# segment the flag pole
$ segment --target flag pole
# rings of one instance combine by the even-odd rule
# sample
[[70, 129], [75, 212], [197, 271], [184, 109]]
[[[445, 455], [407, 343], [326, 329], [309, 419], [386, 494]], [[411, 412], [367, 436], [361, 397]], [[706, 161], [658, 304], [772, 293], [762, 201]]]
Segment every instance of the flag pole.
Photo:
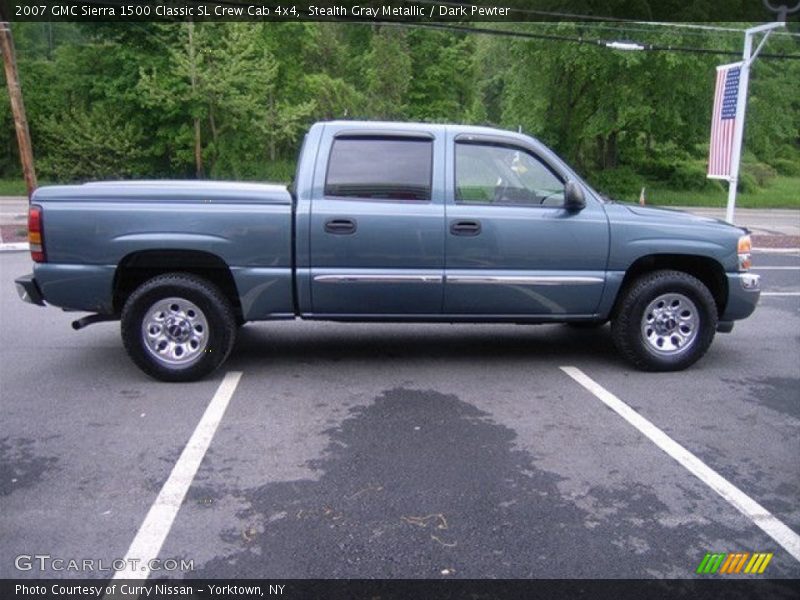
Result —
[[[765, 24], [745, 30], [745, 36], [737, 97], [736, 116], [734, 124], [734, 133], [731, 157], [728, 197], [726, 212], [726, 221], [733, 224], [737, 191], [737, 186], [740, 167], [743, 136], [744, 120], [746, 108], [749, 78], [750, 66], [757, 56], [767, 39], [771, 30], [786, 25], [782, 20]], [[753, 39], [756, 33], [765, 32], [764, 36], [754, 52], [752, 51]]]

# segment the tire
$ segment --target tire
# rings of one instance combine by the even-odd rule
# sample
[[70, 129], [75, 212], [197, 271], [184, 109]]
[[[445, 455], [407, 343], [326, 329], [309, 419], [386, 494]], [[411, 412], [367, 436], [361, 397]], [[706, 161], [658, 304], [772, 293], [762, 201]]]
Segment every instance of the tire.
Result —
[[613, 342], [622, 356], [643, 371], [678, 371], [691, 366], [705, 354], [714, 338], [718, 320], [716, 303], [708, 288], [698, 279], [684, 272], [668, 270], [662, 270], [646, 274], [636, 280], [624, 291], [615, 313], [611, 328]]
[[121, 316], [121, 335], [127, 353], [138, 367], [153, 378], [168, 382], [182, 382], [198, 380], [215, 370], [226, 360], [234, 345], [237, 329], [236, 319], [230, 303], [215, 285], [200, 277], [182, 273], [169, 273], [150, 279], [135, 290], [126, 301]]

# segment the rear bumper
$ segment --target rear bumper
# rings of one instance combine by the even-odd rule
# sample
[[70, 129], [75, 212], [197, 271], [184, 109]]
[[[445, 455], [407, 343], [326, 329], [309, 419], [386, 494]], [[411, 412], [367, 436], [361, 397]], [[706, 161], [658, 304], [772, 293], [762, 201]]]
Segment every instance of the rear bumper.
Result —
[[23, 301], [40, 306], [45, 306], [44, 298], [32, 273], [27, 275], [20, 277], [15, 280], [15, 284], [18, 294]]
[[728, 301], [723, 315], [720, 316], [720, 321], [732, 321], [746, 318], [752, 314], [756, 307], [761, 294], [760, 281], [760, 277], [754, 274], [753, 273], [728, 273]]

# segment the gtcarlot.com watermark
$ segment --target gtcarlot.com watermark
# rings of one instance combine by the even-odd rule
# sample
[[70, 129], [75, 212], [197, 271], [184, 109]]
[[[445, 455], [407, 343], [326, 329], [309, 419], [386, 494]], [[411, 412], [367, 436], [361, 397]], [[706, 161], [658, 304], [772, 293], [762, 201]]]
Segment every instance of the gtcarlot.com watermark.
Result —
[[84, 572], [107, 572], [141, 570], [168, 572], [179, 571], [194, 571], [194, 559], [155, 559], [144, 561], [135, 558], [121, 559], [103, 559], [85, 558], [79, 559], [59, 557], [55, 557], [49, 554], [20, 554], [15, 557], [14, 564], [15, 568], [20, 571], [37, 571], [44, 572], [53, 571]]

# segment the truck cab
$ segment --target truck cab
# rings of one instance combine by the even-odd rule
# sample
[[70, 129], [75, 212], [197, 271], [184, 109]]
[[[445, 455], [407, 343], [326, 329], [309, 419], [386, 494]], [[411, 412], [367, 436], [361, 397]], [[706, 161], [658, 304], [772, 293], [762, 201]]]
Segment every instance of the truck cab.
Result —
[[[603, 293], [609, 249], [609, 227], [602, 201], [553, 153], [527, 136], [478, 127], [337, 122], [314, 125], [306, 142], [319, 148], [314, 165], [301, 162], [297, 181], [312, 181], [308, 188], [297, 186], [298, 279], [304, 317], [331, 319], [365, 318], [524, 321], [545, 321], [565, 316], [592, 318], [597, 312]], [[570, 205], [567, 197], [581, 200]], [[571, 182], [571, 195], [564, 193]]]

